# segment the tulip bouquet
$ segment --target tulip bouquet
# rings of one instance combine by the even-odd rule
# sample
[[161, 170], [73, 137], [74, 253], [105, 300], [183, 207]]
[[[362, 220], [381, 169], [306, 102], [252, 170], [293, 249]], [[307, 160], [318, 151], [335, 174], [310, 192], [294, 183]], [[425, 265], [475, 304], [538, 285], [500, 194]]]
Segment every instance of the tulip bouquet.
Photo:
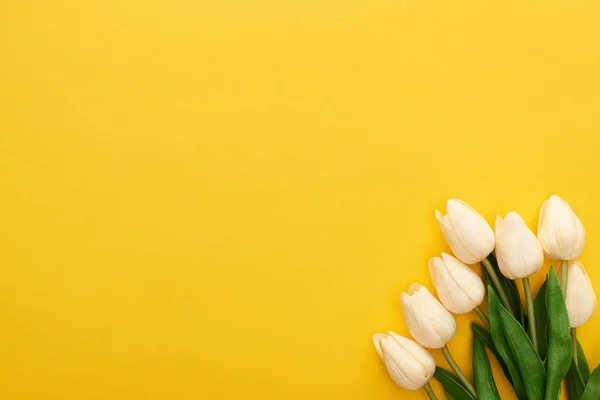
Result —
[[[466, 203], [452, 198], [447, 203], [447, 215], [436, 211], [436, 216], [444, 236], [454, 255], [444, 254], [429, 261], [429, 272], [439, 300], [425, 287], [415, 282], [400, 296], [403, 315], [412, 339], [391, 332], [372, 335], [375, 348], [393, 380], [407, 390], [424, 390], [431, 399], [438, 399], [428, 381], [434, 377], [441, 383], [449, 400], [500, 399], [486, 349], [495, 357], [519, 400], [556, 400], [561, 397], [562, 380], [566, 381], [568, 400], [600, 400], [600, 366], [591, 373], [585, 355], [576, 335], [576, 329], [590, 319], [596, 307], [596, 296], [583, 265], [577, 260], [585, 245], [585, 231], [581, 222], [568, 203], [556, 196], [551, 196], [541, 207], [537, 238], [517, 212], [510, 212], [503, 218], [497, 217], [494, 232], [485, 219]], [[456, 321], [453, 315], [475, 312], [481, 320], [481, 324], [473, 322], [471, 326], [473, 335], [473, 383], [468, 379], [454, 360], [448, 346], [456, 331]], [[534, 298], [529, 278], [540, 270], [544, 262], [544, 255], [555, 262], [550, 268], [545, 281]], [[440, 349], [452, 371], [439, 367], [427, 349]], [[482, 263], [484, 282], [467, 264]], [[487, 293], [488, 301], [487, 313], [480, 306]], [[521, 301], [518, 283], [523, 287], [525, 306]], [[556, 272], [560, 268], [560, 280]]]

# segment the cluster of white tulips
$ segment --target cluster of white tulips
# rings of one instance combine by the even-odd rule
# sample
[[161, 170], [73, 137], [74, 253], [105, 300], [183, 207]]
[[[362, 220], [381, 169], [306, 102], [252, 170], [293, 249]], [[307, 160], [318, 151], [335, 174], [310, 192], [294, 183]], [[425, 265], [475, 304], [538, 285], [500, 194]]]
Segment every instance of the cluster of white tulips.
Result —
[[[428, 268], [438, 299], [424, 286], [414, 282], [401, 297], [402, 313], [413, 340], [392, 332], [373, 334], [374, 345], [394, 382], [408, 390], [424, 390], [431, 400], [437, 398], [429, 383], [432, 376], [440, 381], [448, 398], [453, 400], [500, 399], [485, 348], [495, 356], [519, 400], [556, 400], [560, 397], [561, 383], [566, 378], [569, 400], [600, 400], [600, 367], [591, 374], [582, 348], [576, 338], [576, 329], [588, 321], [596, 309], [596, 297], [585, 269], [577, 259], [583, 250], [585, 242], [585, 230], [580, 220], [567, 202], [557, 196], [552, 196], [542, 205], [536, 236], [517, 212], [510, 212], [503, 218], [496, 216], [495, 233], [484, 218], [465, 202], [454, 199], [447, 201], [447, 214], [436, 211], [436, 216], [444, 236], [454, 256], [445, 253], [430, 259]], [[465, 314], [476, 312], [484, 326], [473, 322], [473, 383], [468, 379], [455, 362], [447, 346], [456, 333], [456, 321], [453, 314]], [[545, 282], [534, 299], [528, 278], [540, 270], [544, 262], [544, 256], [560, 264], [560, 280], [553, 264]], [[453, 373], [437, 366], [427, 349], [441, 349]], [[482, 263], [485, 282], [468, 265]], [[523, 307], [516, 282], [522, 281], [525, 303]], [[486, 287], [488, 296], [488, 313], [480, 307], [486, 295]]]

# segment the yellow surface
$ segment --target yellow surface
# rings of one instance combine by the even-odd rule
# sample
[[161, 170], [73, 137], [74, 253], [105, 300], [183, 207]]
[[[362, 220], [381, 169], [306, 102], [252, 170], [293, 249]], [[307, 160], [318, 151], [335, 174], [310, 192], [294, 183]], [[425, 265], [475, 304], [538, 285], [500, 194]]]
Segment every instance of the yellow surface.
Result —
[[[414, 280], [430, 285], [425, 269], [428, 258], [447, 249], [432, 214], [452, 195], [467, 200], [492, 222], [495, 214], [517, 209], [534, 228], [540, 203], [551, 193], [561, 194], [572, 204], [587, 228], [588, 242], [583, 258], [595, 283], [600, 286], [600, 157], [600, 2], [593, 0], [481, 2], [379, 0], [235, 1], [54, 1], [1, 0], [0, 13], [0, 398], [8, 400], [300, 399], [423, 399], [425, 394], [404, 392], [392, 384], [371, 348], [371, 333], [390, 328], [406, 334], [397, 297]], [[449, 346], [469, 372], [469, 317], [459, 317], [459, 334]], [[600, 362], [600, 343], [593, 332], [600, 328], [600, 315], [579, 331], [591, 364]]]

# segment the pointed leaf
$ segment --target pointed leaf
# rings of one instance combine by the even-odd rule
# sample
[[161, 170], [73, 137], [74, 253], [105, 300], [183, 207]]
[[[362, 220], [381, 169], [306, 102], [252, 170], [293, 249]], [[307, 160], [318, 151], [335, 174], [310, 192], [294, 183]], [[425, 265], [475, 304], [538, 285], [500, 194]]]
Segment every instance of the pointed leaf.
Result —
[[590, 375], [590, 370], [588, 362], [580, 342], [578, 341], [577, 340], [578, 350], [578, 362], [579, 370], [584, 381], [586, 383], [589, 379]]
[[488, 400], [501, 400], [495, 383], [491, 367], [483, 342], [476, 336], [473, 339], [473, 368], [475, 385], [478, 397]]
[[547, 356], [548, 336], [547, 309], [546, 310], [547, 282], [545, 281], [540, 288], [534, 301], [534, 308], [536, 328], [537, 333], [538, 351], [541, 359], [545, 360]]
[[546, 393], [545, 400], [555, 400], [560, 390], [562, 381], [570, 367], [572, 358], [572, 350], [569, 319], [563, 294], [557, 277], [553, 267], [551, 267], [547, 286], [547, 303], [549, 334], [547, 370]]
[[500, 314], [500, 318], [507, 342], [517, 364], [522, 377], [526, 392], [529, 400], [540, 400], [544, 398], [544, 389], [546, 385], [546, 374], [543, 363], [525, 331], [518, 321], [500, 304], [499, 310]]
[[456, 400], [451, 394], [446, 391], [445, 392], [445, 393], [447, 397], [448, 400]]
[[567, 392], [569, 400], [580, 400], [585, 389], [585, 385], [589, 378], [590, 374], [588, 363], [581, 345], [578, 340], [578, 368], [572, 363], [567, 373], [566, 378]]
[[493, 342], [493, 340], [490, 332], [475, 322], [472, 322], [471, 328], [475, 338], [476, 337], [479, 338], [482, 342], [494, 355], [497, 361], [501, 367], [507, 380], [512, 384], [512, 379], [510, 373], [506, 364], [503, 360]]
[[580, 400], [583, 394], [585, 387], [582, 381], [579, 376], [574, 364], [572, 364], [567, 373], [566, 378], [565, 376], [566, 382], [567, 394], [568, 400]]
[[516, 313], [515, 317], [520, 323], [523, 327], [527, 327], [528, 323], [527, 316], [523, 307], [518, 289], [515, 281], [506, 278], [508, 282], [508, 286], [511, 299], [511, 304]]
[[491, 335], [495, 346], [500, 356], [506, 365], [512, 380], [514, 390], [519, 400], [527, 400], [527, 396], [522, 376], [511, 349], [508, 343], [501, 319], [500, 315], [500, 311], [503, 307], [500, 302], [500, 300], [491, 286], [488, 286], [488, 293], [489, 315], [491, 326]]
[[585, 388], [585, 390], [580, 400], [596, 400], [600, 399], [600, 367], [596, 367], [590, 376]]
[[437, 367], [433, 377], [440, 382], [444, 388], [445, 391], [448, 395], [449, 399], [451, 398], [455, 400], [475, 400], [474, 398], [465, 387], [461, 384], [456, 376], [450, 372], [440, 367]]

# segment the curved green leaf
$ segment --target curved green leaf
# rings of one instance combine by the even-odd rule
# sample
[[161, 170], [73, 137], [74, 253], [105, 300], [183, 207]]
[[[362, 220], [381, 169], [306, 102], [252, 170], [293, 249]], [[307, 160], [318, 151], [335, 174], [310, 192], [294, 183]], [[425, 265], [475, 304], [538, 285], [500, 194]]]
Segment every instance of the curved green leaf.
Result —
[[499, 310], [500, 318], [507, 342], [522, 376], [527, 378], [522, 380], [529, 400], [540, 400], [544, 398], [544, 389], [546, 385], [546, 374], [543, 363], [525, 331], [518, 321], [500, 304]]
[[474, 398], [467, 389], [463, 387], [456, 376], [450, 372], [440, 367], [437, 367], [433, 377], [440, 382], [444, 388], [444, 389], [447, 394], [449, 399], [458, 400], [475, 400]]
[[488, 285], [488, 293], [489, 315], [491, 326], [491, 334], [493, 341], [498, 353], [506, 365], [512, 380], [513, 388], [519, 400], [527, 400], [527, 394], [523, 380], [520, 371], [506, 337], [500, 315], [500, 310], [503, 309], [499, 299], [491, 285]]
[[566, 382], [568, 398], [570, 400], [580, 400], [585, 389], [585, 384], [588, 380], [590, 375], [589, 366], [581, 345], [578, 340], [578, 369], [572, 362], [566, 376]]
[[545, 360], [547, 356], [548, 336], [547, 307], [546, 309], [547, 285], [547, 281], [545, 281], [540, 288], [534, 300], [534, 308], [536, 328], [537, 334], [538, 352], [542, 360]]
[[510, 296], [510, 301], [511, 299], [512, 306], [515, 311], [515, 317], [520, 323], [524, 327], [528, 327], [528, 318], [522, 304], [520, 295], [515, 280], [511, 280], [507, 279]]
[[445, 392], [445, 393], [447, 397], [448, 400], [457, 400], [453, 397], [452, 396], [452, 395], [446, 391]]
[[590, 370], [588, 362], [582, 347], [578, 339], [577, 343], [578, 347], [578, 362], [579, 370], [584, 381], [585, 382], [589, 381], [590, 375]]
[[583, 394], [585, 387], [580, 378], [574, 364], [572, 364], [567, 373], [565, 378], [566, 380], [567, 396], [569, 400], [580, 400]]
[[507, 380], [512, 384], [512, 379], [510, 373], [506, 364], [501, 357], [494, 343], [490, 332], [486, 329], [475, 322], [472, 322], [471, 326], [474, 336], [480, 339], [481, 341], [492, 353], [501, 367]]
[[596, 400], [600, 399], [600, 367], [596, 367], [590, 376], [586, 386], [581, 400]]
[[547, 303], [549, 334], [547, 368], [546, 394], [544, 399], [549, 400], [555, 400], [560, 389], [562, 381], [570, 367], [572, 358], [572, 350], [570, 330], [570, 326], [565, 301], [554, 267], [551, 267], [547, 287]]
[[501, 400], [495, 383], [491, 367], [483, 342], [476, 336], [473, 339], [473, 366], [475, 386], [478, 395], [481, 399], [492, 400]]

